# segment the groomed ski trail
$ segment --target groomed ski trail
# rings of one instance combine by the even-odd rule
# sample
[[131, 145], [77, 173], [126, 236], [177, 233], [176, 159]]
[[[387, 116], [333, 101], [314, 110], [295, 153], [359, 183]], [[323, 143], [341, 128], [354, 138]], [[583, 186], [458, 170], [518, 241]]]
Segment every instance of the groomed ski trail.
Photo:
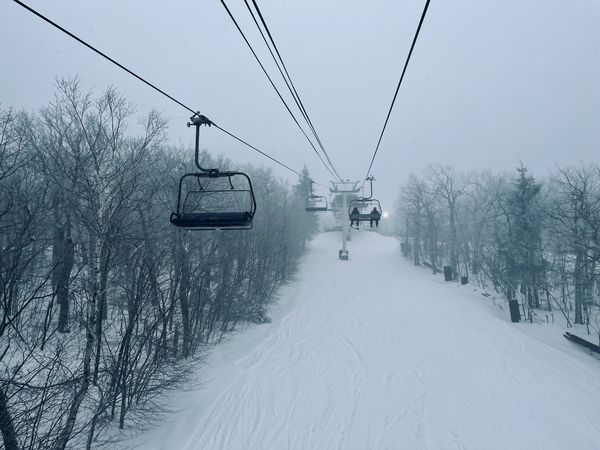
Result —
[[498, 317], [484, 302], [434, 278], [428, 271], [415, 268], [400, 256], [397, 240], [361, 230], [352, 234], [349, 262], [338, 261], [339, 233], [318, 235], [311, 243], [295, 281], [282, 290], [280, 303], [273, 308], [271, 323], [249, 328], [213, 350], [206, 367], [197, 375], [206, 382], [201, 390], [181, 395], [174, 400], [177, 410], [160, 426], [135, 439], [140, 449], [325, 449], [597, 449], [600, 441], [600, 362], [570, 348], [555, 348], [528, 336], [508, 321], [508, 312]]

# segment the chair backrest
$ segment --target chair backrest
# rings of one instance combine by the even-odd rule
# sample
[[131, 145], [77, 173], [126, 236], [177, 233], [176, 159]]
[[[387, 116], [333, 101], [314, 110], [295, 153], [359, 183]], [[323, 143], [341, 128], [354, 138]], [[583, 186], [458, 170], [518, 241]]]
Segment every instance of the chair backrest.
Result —
[[256, 203], [250, 178], [246, 174], [239, 172], [221, 172], [213, 173], [200, 172], [186, 174], [181, 177], [179, 185], [177, 209], [171, 216], [171, 223], [179, 227], [198, 230], [223, 229], [244, 229], [251, 228], [256, 208]]

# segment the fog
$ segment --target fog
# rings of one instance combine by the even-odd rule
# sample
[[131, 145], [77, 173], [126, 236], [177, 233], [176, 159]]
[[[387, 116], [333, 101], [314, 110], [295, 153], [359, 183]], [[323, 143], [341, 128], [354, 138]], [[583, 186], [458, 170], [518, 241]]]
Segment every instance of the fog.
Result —
[[[600, 138], [600, 2], [592, 0], [557, 1], [461, 0], [450, 2], [432, 1], [371, 173], [376, 177], [375, 192], [385, 210], [391, 210], [399, 187], [408, 175], [434, 162], [451, 164], [462, 171], [490, 168], [500, 171], [511, 170], [522, 160], [535, 174], [544, 175], [550, 168], [594, 160]], [[331, 179], [279, 100], [219, 1], [75, 1], [27, 1], [28, 4], [230, 131], [296, 169], [306, 165], [316, 181], [326, 184]], [[424, 4], [420, 2], [372, 1], [263, 0], [259, 4], [302, 99], [337, 170], [344, 179], [364, 179]], [[35, 110], [53, 99], [55, 78], [78, 76], [83, 87], [99, 93], [110, 85], [117, 87], [142, 114], [154, 108], [169, 118], [171, 143], [192, 145], [193, 131], [184, 127], [190, 113], [8, 0], [0, 5], [0, 52], [3, 57], [0, 86], [0, 106]], [[270, 166], [277, 175], [294, 182], [298, 177], [214, 129], [203, 130], [202, 146], [215, 153], [223, 153], [236, 162]], [[230, 8], [295, 113], [300, 118], [242, 1], [229, 3]]]

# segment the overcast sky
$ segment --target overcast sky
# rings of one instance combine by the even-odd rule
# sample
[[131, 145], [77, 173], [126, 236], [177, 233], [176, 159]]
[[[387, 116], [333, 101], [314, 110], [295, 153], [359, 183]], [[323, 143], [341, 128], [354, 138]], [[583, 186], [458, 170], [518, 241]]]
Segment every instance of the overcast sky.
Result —
[[[512, 170], [520, 159], [536, 173], [544, 176], [551, 167], [597, 160], [600, 144], [600, 0], [432, 0], [430, 7], [372, 172], [376, 178], [375, 191], [385, 209], [392, 209], [398, 190], [411, 172], [419, 172], [431, 162], [452, 164], [460, 171], [487, 168], [499, 171]], [[218, 0], [183, 1], [131, 0], [25, 0], [30, 5], [221, 125], [298, 170], [305, 163], [316, 180], [325, 183], [331, 179], [285, 110]], [[338, 172], [345, 178], [363, 180], [424, 5], [424, 0], [257, 0], [304, 103]], [[190, 114], [9, 0], [0, 3], [0, 106], [35, 110], [52, 100], [56, 76], [78, 76], [85, 88], [100, 92], [110, 85], [117, 87], [137, 108], [139, 115], [156, 108], [169, 118], [171, 142], [192, 144], [194, 132], [184, 126]], [[241, 163], [251, 163], [272, 167], [275, 174], [295, 182], [296, 177], [214, 129], [203, 130], [203, 147]], [[279, 86], [283, 85], [241, 0], [228, 0], [228, 4]]]

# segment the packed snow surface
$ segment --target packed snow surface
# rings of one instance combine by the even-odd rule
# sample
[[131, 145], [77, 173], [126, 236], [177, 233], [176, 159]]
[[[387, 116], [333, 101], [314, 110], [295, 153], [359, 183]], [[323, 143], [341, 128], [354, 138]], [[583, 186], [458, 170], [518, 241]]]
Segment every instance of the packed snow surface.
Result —
[[536, 324], [510, 324], [508, 312], [499, 310], [470, 288], [447, 283], [401, 258], [396, 239], [361, 230], [352, 234], [349, 262], [336, 259], [341, 244], [339, 233], [321, 234], [310, 243], [296, 280], [282, 290], [280, 301], [271, 311], [272, 323], [250, 327], [214, 349], [197, 377], [205, 382], [200, 389], [170, 398], [174, 413], [157, 427], [137, 437], [133, 444], [145, 449], [482, 449], [600, 449], [600, 362], [559, 336], [549, 343], [531, 333], [531, 327], [544, 327]]

